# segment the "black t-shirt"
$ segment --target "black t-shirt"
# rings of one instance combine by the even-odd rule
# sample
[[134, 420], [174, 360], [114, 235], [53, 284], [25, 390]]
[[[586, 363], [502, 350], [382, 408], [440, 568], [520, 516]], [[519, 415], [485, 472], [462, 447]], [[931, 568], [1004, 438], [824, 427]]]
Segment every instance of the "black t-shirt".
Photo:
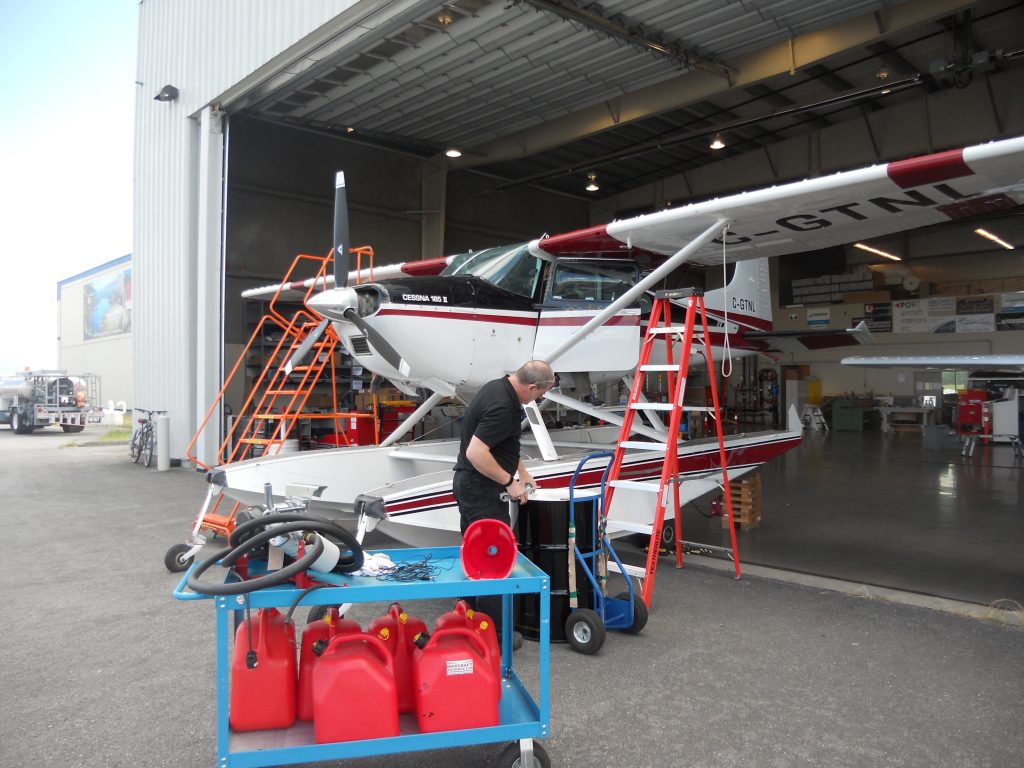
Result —
[[511, 475], [517, 470], [520, 453], [521, 422], [524, 417], [521, 403], [507, 376], [486, 383], [472, 400], [463, 419], [461, 433], [461, 445], [455, 469], [476, 471], [465, 455], [473, 435], [488, 446], [497, 463]]

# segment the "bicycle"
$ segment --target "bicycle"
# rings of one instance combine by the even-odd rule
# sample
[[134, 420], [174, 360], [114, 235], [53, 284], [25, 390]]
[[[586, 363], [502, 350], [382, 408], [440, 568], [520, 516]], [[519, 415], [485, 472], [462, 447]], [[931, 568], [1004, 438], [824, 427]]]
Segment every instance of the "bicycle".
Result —
[[130, 447], [130, 453], [133, 463], [138, 463], [141, 457], [146, 467], [151, 467], [156, 439], [153, 415], [167, 412], [163, 410], [151, 410], [136, 408], [134, 410], [147, 415], [145, 417], [137, 419], [139, 426], [135, 431], [132, 437]]

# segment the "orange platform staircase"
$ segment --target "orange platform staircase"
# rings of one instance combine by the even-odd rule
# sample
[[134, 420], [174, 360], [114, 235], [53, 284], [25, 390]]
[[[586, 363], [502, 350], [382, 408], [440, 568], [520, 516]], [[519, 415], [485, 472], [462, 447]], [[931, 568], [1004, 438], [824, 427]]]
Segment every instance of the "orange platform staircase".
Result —
[[[333, 266], [333, 258], [299, 254], [294, 260], [279, 288], [270, 301], [186, 451], [188, 459], [199, 468], [208, 470], [212, 467], [198, 458], [194, 450], [202, 435], [218, 423], [214, 417], [220, 410], [227, 392], [250, 356], [262, 345], [265, 353], [268, 338], [273, 345], [262, 370], [252, 384], [244, 402], [219, 444], [215, 461], [218, 466], [253, 457], [280, 453], [298, 434], [300, 421], [330, 421], [339, 445], [351, 444], [345, 427], [356, 419], [371, 419], [374, 426], [374, 441], [379, 442], [376, 396], [371, 413], [339, 411], [335, 359], [339, 340], [329, 321], [304, 306], [311, 293], [327, 286], [326, 276]], [[235, 515], [241, 505], [237, 501], [226, 515], [218, 511], [224, 496], [210, 492], [198, 514], [193, 530], [193, 540], [204, 529], [218, 535], [228, 535], [233, 528]], [[281, 292], [302, 283], [292, 281], [295, 274], [307, 274], [311, 265], [316, 275], [305, 290], [302, 309], [286, 308]], [[305, 407], [316, 386], [322, 382], [330, 385], [332, 408], [326, 412], [306, 412]], [[371, 280], [373, 252], [368, 246], [350, 249], [357, 258], [357, 273], [361, 273], [363, 257], [368, 260]]]
[[[678, 485], [686, 481], [679, 474], [678, 439], [683, 412], [695, 410], [708, 412], [712, 417], [717, 435], [722, 484], [731, 537], [731, 548], [737, 579], [741, 575], [735, 530], [733, 524], [733, 509], [729, 483], [718, 391], [703, 293], [695, 289], [657, 291], [648, 324], [608, 477], [602, 509], [606, 516], [616, 489], [628, 489], [656, 494], [654, 518], [641, 595], [647, 608], [651, 604], [663, 527], [669, 502], [673, 505], [676, 568], [683, 566], [683, 544]], [[713, 406], [692, 407], [684, 405], [695, 332], [706, 360]], [[665, 458], [659, 482], [625, 479], [622, 460], [628, 451], [650, 452], [656, 450], [665, 451]], [[669, 420], [666, 443], [630, 440], [634, 420], [638, 411], [669, 413]], [[643, 395], [647, 375], [666, 373], [671, 400], [666, 403], [648, 402]], [[686, 299], [685, 321], [681, 327], [672, 325], [671, 311], [672, 300]], [[660, 342], [664, 345], [666, 363], [651, 364], [652, 353]], [[681, 340], [682, 348], [678, 362], [673, 362], [673, 344]], [[700, 329], [696, 328], [699, 317]]]

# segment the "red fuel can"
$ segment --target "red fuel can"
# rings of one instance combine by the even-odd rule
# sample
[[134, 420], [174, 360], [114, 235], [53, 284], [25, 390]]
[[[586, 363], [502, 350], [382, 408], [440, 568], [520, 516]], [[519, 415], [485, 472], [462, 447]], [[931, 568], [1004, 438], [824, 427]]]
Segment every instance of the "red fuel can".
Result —
[[434, 633], [423, 649], [416, 651], [414, 665], [417, 722], [421, 733], [494, 726], [499, 725], [500, 677], [495, 673], [486, 644], [475, 631], [462, 627], [452, 627]]
[[306, 722], [314, 720], [313, 691], [313, 677], [316, 664], [331, 639], [336, 636], [344, 634], [361, 633], [361, 628], [357, 622], [339, 617], [337, 607], [331, 607], [323, 618], [310, 623], [303, 630], [300, 642], [297, 712], [298, 719]]
[[[274, 608], [260, 609], [251, 624], [251, 646], [249, 620], [241, 622], [236, 633], [233, 657], [230, 696], [229, 723], [232, 729], [240, 731], [286, 728], [294, 724], [296, 715], [296, 693], [297, 689], [294, 624], [285, 621], [284, 616]], [[255, 664], [251, 669], [247, 659], [250, 651], [255, 651]]]
[[315, 738], [318, 743], [325, 743], [399, 736], [397, 695], [392, 654], [376, 636], [364, 633], [335, 636], [317, 663], [313, 677], [314, 726]]
[[455, 627], [463, 627], [472, 630], [482, 638], [487, 646], [495, 673], [501, 678], [501, 655], [497, 633], [493, 622], [488, 615], [474, 610], [463, 600], [459, 600], [452, 611], [447, 612], [437, 619], [435, 626], [435, 631]]
[[412, 660], [414, 647], [413, 640], [419, 634], [427, 632], [426, 624], [420, 619], [406, 614], [398, 603], [394, 603], [390, 606], [388, 614], [374, 619], [368, 627], [368, 633], [378, 637], [393, 655], [398, 697], [398, 712], [403, 713], [411, 713], [415, 711], [415, 702], [412, 665]]

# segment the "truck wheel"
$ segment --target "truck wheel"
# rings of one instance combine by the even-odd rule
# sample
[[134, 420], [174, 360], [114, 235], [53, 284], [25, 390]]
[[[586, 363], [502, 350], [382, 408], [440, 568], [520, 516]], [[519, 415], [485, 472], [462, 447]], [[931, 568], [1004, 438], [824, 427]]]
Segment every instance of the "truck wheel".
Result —
[[26, 424], [23, 416], [17, 408], [12, 408], [10, 415], [10, 421], [11, 429], [17, 434], [26, 434], [32, 431], [31, 425]]
[[80, 425], [74, 425], [62, 424], [62, 430], [66, 433], [79, 433], [83, 431], [85, 427]]

